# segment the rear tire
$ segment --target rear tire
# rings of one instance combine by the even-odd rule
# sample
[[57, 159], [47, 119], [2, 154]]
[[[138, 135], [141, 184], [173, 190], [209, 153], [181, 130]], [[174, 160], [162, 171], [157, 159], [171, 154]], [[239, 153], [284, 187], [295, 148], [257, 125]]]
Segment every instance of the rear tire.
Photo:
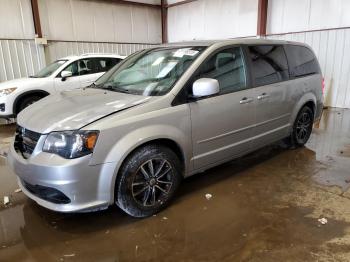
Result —
[[289, 138], [284, 139], [284, 143], [290, 148], [296, 148], [301, 147], [305, 145], [309, 139], [312, 132], [313, 126], [314, 115], [312, 109], [308, 106], [304, 106], [299, 112], [294, 123], [292, 132]]
[[41, 99], [43, 97], [41, 97], [37, 95], [31, 95], [33, 96], [29, 96], [22, 99], [19, 103], [17, 107], [16, 114], [20, 113], [23, 110], [27, 107], [33, 104]]
[[125, 212], [131, 216], [136, 217], [147, 217], [157, 213], [167, 206], [173, 197], [180, 184], [182, 178], [181, 169], [181, 162], [175, 153], [165, 146], [153, 145], [148, 145], [136, 150], [124, 161], [116, 182], [116, 204]]

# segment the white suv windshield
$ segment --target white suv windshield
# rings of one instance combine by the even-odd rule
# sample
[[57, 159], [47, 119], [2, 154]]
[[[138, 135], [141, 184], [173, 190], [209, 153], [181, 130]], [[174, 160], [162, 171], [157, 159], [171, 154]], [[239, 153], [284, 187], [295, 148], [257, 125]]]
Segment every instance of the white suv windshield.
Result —
[[51, 75], [61, 66], [69, 60], [58, 60], [54, 62], [41, 70], [36, 74], [33, 76], [31, 77], [38, 78], [42, 78], [47, 77]]
[[118, 68], [107, 73], [98, 80], [95, 84], [96, 87], [114, 91], [139, 95], [152, 96], [156, 96], [163, 95], [169, 91], [175, 83], [206, 47], [166, 47], [143, 52], [140, 54], [129, 58]]

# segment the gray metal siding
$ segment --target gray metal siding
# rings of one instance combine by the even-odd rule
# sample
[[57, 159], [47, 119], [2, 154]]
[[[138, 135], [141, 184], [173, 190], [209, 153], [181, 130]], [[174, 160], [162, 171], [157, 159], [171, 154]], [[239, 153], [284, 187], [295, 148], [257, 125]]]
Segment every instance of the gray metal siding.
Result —
[[59, 58], [71, 55], [78, 55], [86, 53], [105, 53], [123, 55], [128, 55], [136, 51], [154, 46], [149, 44], [132, 44], [110, 43], [103, 43], [81, 42], [52, 42], [50, 41], [48, 45], [45, 49], [47, 62], [51, 62]]
[[350, 29], [344, 28], [346, 29], [339, 29], [297, 33], [290, 33], [278, 35], [268, 36], [268, 38], [301, 42], [305, 43], [311, 46], [316, 54], [320, 63], [326, 86], [325, 97], [325, 105], [327, 106], [345, 108], [350, 108]]
[[0, 82], [1, 82], [27, 76], [32, 75], [45, 66], [45, 61], [44, 50], [43, 46], [36, 45], [33, 40], [0, 40]]

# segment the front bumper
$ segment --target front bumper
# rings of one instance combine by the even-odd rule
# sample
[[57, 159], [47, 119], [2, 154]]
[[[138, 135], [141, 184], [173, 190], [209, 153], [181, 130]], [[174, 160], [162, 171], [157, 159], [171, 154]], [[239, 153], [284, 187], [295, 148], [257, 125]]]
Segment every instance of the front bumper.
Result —
[[[34, 151], [30, 158], [26, 159], [16, 152], [12, 144], [10, 148], [8, 156], [8, 163], [10, 167], [18, 177], [18, 184], [24, 193], [40, 205], [51, 210], [61, 212], [82, 212], [105, 209], [114, 202], [114, 192], [113, 179], [115, 167], [115, 163], [109, 163], [98, 165], [88, 165], [92, 156], [86, 156], [81, 158], [69, 160], [51, 154]], [[54, 201], [48, 196], [42, 194], [50, 194], [55, 191], [69, 199], [69, 201]], [[38, 146], [40, 146], [40, 140]]]
[[7, 96], [2, 96], [4, 97], [0, 97], [0, 118], [9, 118], [13, 116], [13, 102], [11, 97]]

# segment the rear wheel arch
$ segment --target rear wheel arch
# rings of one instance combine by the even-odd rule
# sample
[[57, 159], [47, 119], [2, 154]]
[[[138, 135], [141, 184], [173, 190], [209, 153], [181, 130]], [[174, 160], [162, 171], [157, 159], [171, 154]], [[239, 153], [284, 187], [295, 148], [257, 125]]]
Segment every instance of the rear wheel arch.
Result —
[[47, 96], [51, 94], [46, 91], [42, 90], [30, 90], [32, 91], [28, 91], [21, 94], [16, 98], [13, 104], [13, 112], [16, 116], [19, 113], [20, 105], [23, 100], [27, 98], [36, 96], [42, 98], [46, 97]]
[[292, 131], [292, 126], [298, 114], [303, 107], [306, 106], [310, 107], [314, 114], [314, 116], [317, 109], [316, 106], [316, 100], [317, 102], [316, 96], [312, 93], [311, 92], [303, 95], [295, 105], [292, 112], [291, 113], [290, 121], [291, 125], [290, 132]]
[[299, 113], [305, 106], [309, 107], [312, 111], [314, 115], [315, 118], [316, 105], [314, 100], [310, 99], [306, 101], [305, 101], [298, 106], [296, 111], [295, 111], [293, 115], [293, 119], [292, 123], [293, 125]]
[[303, 104], [299, 110], [300, 111], [303, 107], [307, 106], [313, 111], [314, 117], [315, 115], [316, 109], [316, 105], [314, 101], [312, 100], [311, 100], [307, 101], [307, 102]]

